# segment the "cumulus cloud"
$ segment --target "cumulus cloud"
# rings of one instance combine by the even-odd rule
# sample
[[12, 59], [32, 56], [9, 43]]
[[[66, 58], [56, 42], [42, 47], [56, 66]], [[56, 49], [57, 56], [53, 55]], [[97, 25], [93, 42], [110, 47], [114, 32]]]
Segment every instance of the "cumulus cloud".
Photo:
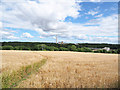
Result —
[[45, 37], [39, 36], [40, 39], [41, 37], [41, 39]]
[[26, 0], [3, 0], [0, 2], [24, 2], [28, 0]]
[[80, 15], [79, 14], [78, 10], [80, 10], [80, 6], [74, 1], [76, 0], [68, 0], [70, 1], [66, 0], [37, 0], [40, 2], [38, 3], [34, 1], [26, 1], [26, 3], [4, 3], [3, 6], [4, 10], [8, 9], [6, 8], [10, 8], [10, 10], [5, 12], [5, 14], [3, 18], [8, 22], [11, 22], [5, 25], [7, 26], [16, 27], [30, 28], [35, 29], [33, 28], [31, 27], [35, 27], [43, 29], [45, 31], [60, 29], [63, 27], [59, 26], [59, 23], [62, 24], [61, 22], [64, 21], [67, 16], [72, 16], [70, 17], [76, 18]]
[[92, 2], [100, 2], [102, 0], [89, 0]]
[[91, 10], [87, 13], [86, 14], [94, 16], [95, 15], [99, 13], [96, 11]]
[[53, 39], [56, 39], [55, 35], [54, 37], [53, 35]]
[[33, 36], [29, 33], [26, 32], [22, 34], [22, 37], [27, 38], [33, 38]]
[[0, 22], [0, 30], [2, 30], [2, 22]]
[[[108, 36], [117, 35], [117, 22], [118, 18], [117, 15], [113, 15], [106, 17], [100, 17], [103, 15], [98, 15], [97, 16], [98, 12], [92, 10], [87, 13], [93, 15], [97, 15], [96, 17], [98, 17], [98, 19], [95, 19], [88, 22], [84, 24], [78, 24], [70, 22], [65, 22], [65, 18], [69, 16], [69, 17], [76, 18], [80, 16], [80, 14], [79, 10], [81, 10], [81, 5], [80, 7], [79, 3], [76, 3], [76, 0], [38, 0], [32, 1], [28, 0], [24, 3], [3, 3], [3, 9], [4, 13], [3, 20], [5, 21], [4, 24], [7, 27], [21, 28], [34, 30], [35, 31], [39, 33], [41, 35], [40, 38], [45, 37], [53, 36], [57, 35], [62, 38], [65, 38], [73, 40], [73, 38], [84, 41], [86, 40], [87, 42], [88, 38], [90, 41], [94, 41], [98, 40], [98, 38], [95, 38], [92, 37], [89, 39], [89, 35], [98, 36]], [[28, 33], [23, 33], [23, 36], [26, 37], [32, 38], [33, 36]], [[87, 25], [92, 25], [90, 26], [85, 26]], [[102, 38], [101, 41], [103, 41]], [[90, 0], [93, 1], [95, 0]], [[101, 0], [97, 0], [99, 1]], [[97, 39], [95, 40], [93, 39]], [[112, 38], [111, 40], [113, 40]], [[100, 39], [99, 40], [100, 42]]]
[[15, 40], [20, 38], [18, 37], [17, 37], [12, 33], [15, 31], [11, 31], [6, 29], [7, 30], [3, 29], [5, 30], [0, 30], [1, 34], [1, 38], [7, 40], [5, 39]]
[[4, 29], [3, 28], [3, 24], [4, 23], [0, 22], [0, 40], [5, 39], [10, 39], [10, 40], [14, 39], [15, 40], [20, 38], [18, 36], [17, 38], [14, 34], [15, 31]]

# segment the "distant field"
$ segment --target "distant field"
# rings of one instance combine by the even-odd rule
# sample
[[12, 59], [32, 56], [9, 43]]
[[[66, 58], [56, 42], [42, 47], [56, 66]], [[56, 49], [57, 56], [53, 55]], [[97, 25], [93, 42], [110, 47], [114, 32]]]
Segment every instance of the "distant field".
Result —
[[20, 69], [20, 67], [30, 65], [36, 62], [38, 62], [45, 58], [46, 59], [47, 59], [46, 63], [40, 68], [39, 69], [36, 73], [30, 74], [28, 78], [24, 80], [20, 81], [16, 87], [23, 88], [67, 88], [91, 88], [99, 88], [116, 87], [116, 83], [118, 80], [118, 54], [109, 54], [87, 53], [77, 52], [57, 51], [2, 51], [2, 58], [3, 56], [2, 63], [2, 67], [3, 65], [2, 72], [12, 71], [11, 72], [16, 69], [16, 71]]

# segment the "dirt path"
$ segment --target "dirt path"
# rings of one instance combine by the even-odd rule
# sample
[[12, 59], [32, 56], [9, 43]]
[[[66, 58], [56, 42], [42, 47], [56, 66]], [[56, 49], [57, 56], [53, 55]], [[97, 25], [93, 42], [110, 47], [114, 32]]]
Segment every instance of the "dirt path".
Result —
[[86, 87], [88, 88], [99, 87], [103, 88], [104, 87], [114, 87], [113, 83], [117, 83], [116, 82], [118, 79], [118, 55], [112, 54], [101, 54], [87, 53], [69, 52], [49, 52], [46, 51], [42, 52], [37, 52], [44, 56], [48, 58], [48, 59], [45, 65], [43, 66], [42, 67], [37, 74], [34, 74], [30, 76], [30, 78], [22, 82], [18, 85], [18, 87], [23, 88], [62, 88], [66, 88], [64, 87], [71, 88], [69, 87], [75, 88], [77, 87], [82, 88]]

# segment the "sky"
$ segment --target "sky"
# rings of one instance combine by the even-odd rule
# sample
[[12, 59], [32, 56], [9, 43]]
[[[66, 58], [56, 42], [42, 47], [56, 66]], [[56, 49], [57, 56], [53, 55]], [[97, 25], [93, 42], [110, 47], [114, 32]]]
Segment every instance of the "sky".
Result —
[[8, 0], [3, 0], [0, 4], [0, 33], [1, 39], [0, 41], [11, 41], [32, 42], [56, 42], [55, 38], [57, 34], [58, 40], [59, 42], [62, 41], [66, 43], [108, 43], [117, 44], [118, 42], [118, 1], [120, 0], [112, 0], [108, 2], [105, 2], [105, 0], [76, 0]]

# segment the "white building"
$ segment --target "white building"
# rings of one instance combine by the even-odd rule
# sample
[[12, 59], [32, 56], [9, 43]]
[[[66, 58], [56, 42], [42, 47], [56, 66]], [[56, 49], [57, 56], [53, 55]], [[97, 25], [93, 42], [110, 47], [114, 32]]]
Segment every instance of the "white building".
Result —
[[107, 51], [110, 51], [110, 49], [111, 48], [107, 47], [102, 48]]

